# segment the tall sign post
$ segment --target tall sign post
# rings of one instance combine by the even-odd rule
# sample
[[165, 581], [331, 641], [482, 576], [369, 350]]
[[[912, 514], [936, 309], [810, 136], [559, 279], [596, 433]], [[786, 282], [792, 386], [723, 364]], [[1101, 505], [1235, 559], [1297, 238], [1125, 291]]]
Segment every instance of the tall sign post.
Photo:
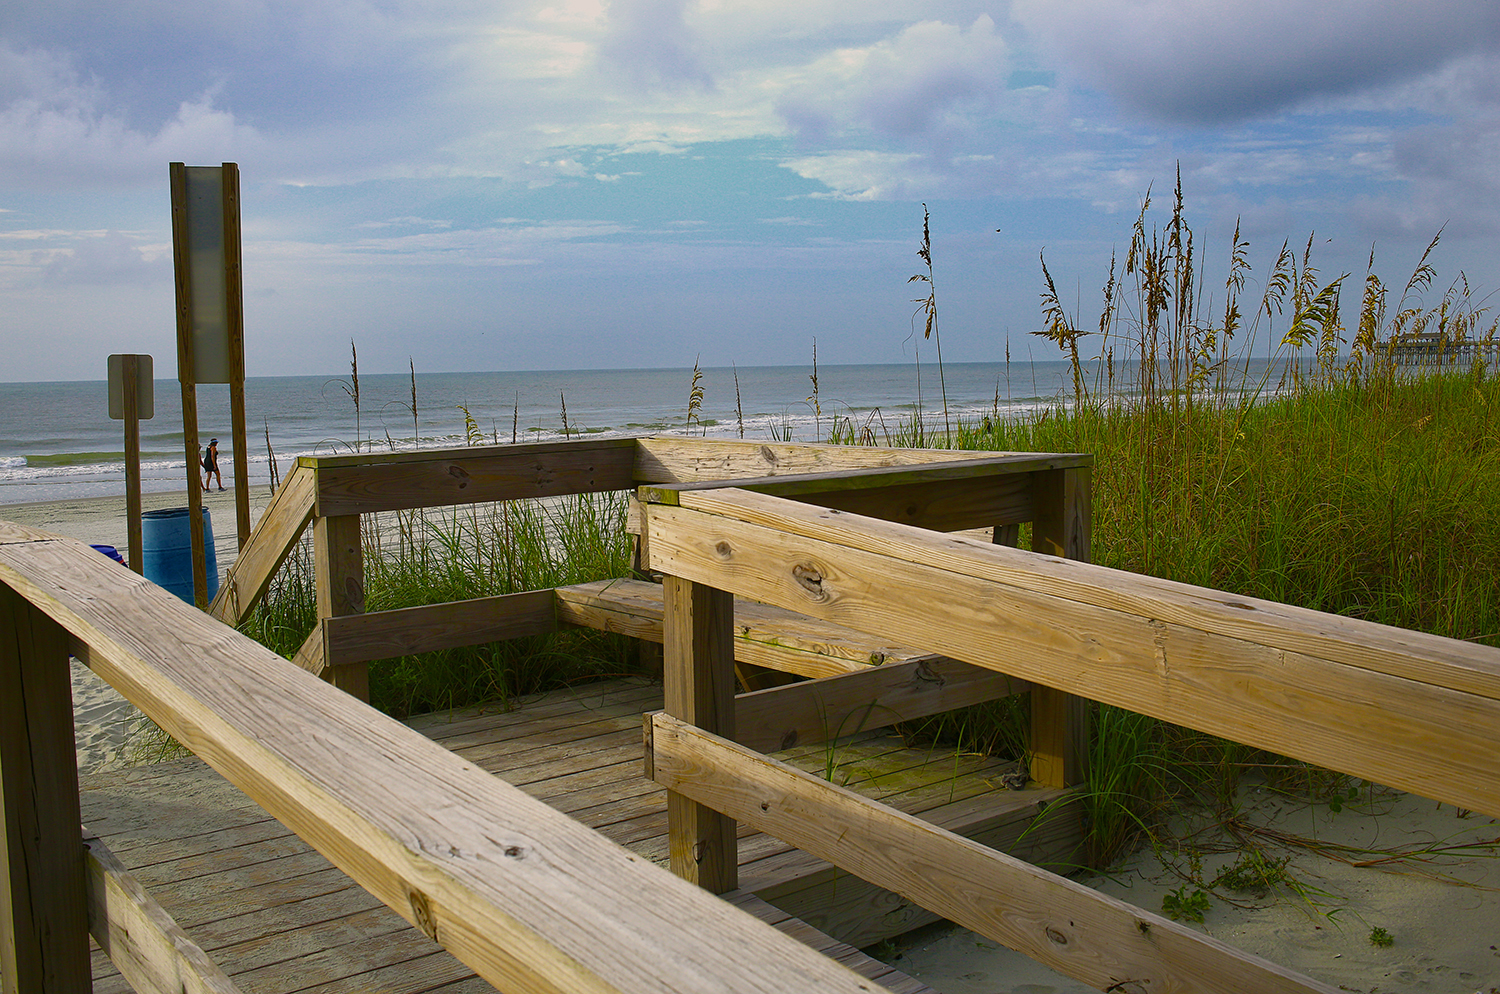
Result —
[[244, 375], [243, 318], [240, 242], [239, 177], [237, 163], [225, 163], [217, 167], [189, 167], [179, 162], [170, 164], [175, 279], [177, 299], [178, 371], [182, 391], [185, 452], [188, 464], [189, 523], [192, 546], [195, 601], [205, 609], [207, 587], [199, 469], [199, 438], [196, 393], [197, 383], [226, 383], [230, 386], [232, 447], [239, 547], [243, 547], [250, 535]]
[[139, 421], [154, 418], [153, 358], [146, 354], [113, 354], [108, 357], [109, 417], [124, 421], [125, 468], [127, 515], [127, 540], [130, 568], [143, 575], [144, 558], [142, 548], [140, 453]]

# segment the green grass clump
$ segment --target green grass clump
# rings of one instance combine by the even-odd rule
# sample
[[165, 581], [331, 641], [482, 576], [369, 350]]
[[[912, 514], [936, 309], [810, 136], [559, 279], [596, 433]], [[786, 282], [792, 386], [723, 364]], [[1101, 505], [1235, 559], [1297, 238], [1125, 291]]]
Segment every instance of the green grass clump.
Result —
[[[542, 589], [628, 575], [633, 551], [632, 538], [625, 530], [626, 494], [608, 493], [457, 508], [434, 513], [409, 512], [382, 519], [366, 518], [364, 541], [366, 609], [371, 612]], [[574, 630], [379, 661], [370, 664], [371, 704], [396, 717], [523, 695], [633, 669], [633, 645], [626, 638], [586, 629]], [[280, 570], [269, 592], [241, 629], [289, 659], [313, 629], [316, 619], [311, 556], [305, 544]]]
[[[935, 433], [918, 410], [896, 424], [836, 419], [831, 440], [842, 444], [887, 444], [1003, 451], [1082, 452], [1094, 454], [1092, 557], [1102, 565], [1454, 638], [1500, 646], [1500, 450], [1500, 377], [1493, 366], [1497, 327], [1461, 275], [1433, 307], [1421, 302], [1437, 278], [1427, 251], [1395, 300], [1370, 261], [1353, 316], [1339, 306], [1351, 278], [1322, 279], [1308, 245], [1299, 253], [1283, 245], [1255, 303], [1242, 300], [1250, 270], [1248, 246], [1235, 231], [1218, 306], [1203, 310], [1205, 270], [1185, 219], [1180, 183], [1164, 230], [1148, 230], [1149, 195], [1136, 221], [1122, 270], [1112, 261], [1097, 325], [1085, 326], [1064, 310], [1043, 259], [1043, 331], [1072, 366], [1072, 395], [1034, 414], [1008, 418], [1000, 409]], [[1295, 791], [1337, 809], [1351, 788], [1348, 779], [1235, 743], [1095, 704], [1090, 785], [1083, 798], [1088, 862], [1102, 869], [1157, 831], [1185, 797], [1204, 802], [1213, 817], [1233, 820], [1240, 777], [1253, 772], [1279, 790]], [[1418, 336], [1444, 345], [1437, 368], [1407, 369], [1395, 363], [1395, 344]], [[965, 735], [973, 742], [1014, 738], [1013, 726], [986, 730], [984, 714], [968, 712]], [[1251, 362], [1258, 337], [1268, 337], [1274, 352], [1270, 364]]]

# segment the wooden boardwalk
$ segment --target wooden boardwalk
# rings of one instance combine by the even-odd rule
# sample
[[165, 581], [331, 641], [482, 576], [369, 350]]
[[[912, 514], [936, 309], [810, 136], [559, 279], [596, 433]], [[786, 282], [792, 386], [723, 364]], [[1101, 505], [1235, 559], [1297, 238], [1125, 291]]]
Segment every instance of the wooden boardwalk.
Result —
[[[199, 761], [191, 758], [153, 766], [84, 776], [81, 787], [83, 821], [245, 992], [468, 992], [492, 989]], [[536, 698], [513, 710], [494, 708], [420, 717], [409, 723], [446, 747], [649, 859], [666, 863], [665, 791], [642, 776], [641, 714], [661, 707], [661, 685], [624, 679]], [[834, 781], [983, 841], [1011, 841], [1058, 792], [1005, 790], [997, 779], [1011, 767], [993, 760], [905, 747], [894, 736], [874, 734], [780, 754], [805, 769], [831, 773]], [[749, 911], [897, 991], [922, 992], [922, 986], [822, 933], [826, 930], [864, 944], [932, 920], [930, 915], [767, 836], [740, 829], [741, 891], [730, 897]], [[1033, 859], [1066, 845], [1075, 826], [1053, 817], [1028, 836], [1022, 856]], [[130, 990], [107, 959], [95, 952], [96, 992]]]

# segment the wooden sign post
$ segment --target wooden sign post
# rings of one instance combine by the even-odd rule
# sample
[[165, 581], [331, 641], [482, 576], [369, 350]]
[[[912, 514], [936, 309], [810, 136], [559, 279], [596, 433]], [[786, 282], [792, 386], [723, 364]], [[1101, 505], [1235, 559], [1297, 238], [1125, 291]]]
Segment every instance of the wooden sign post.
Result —
[[113, 354], [108, 357], [109, 407], [110, 418], [124, 421], [127, 540], [129, 552], [129, 567], [139, 574], [143, 574], [144, 558], [142, 548], [140, 453], [139, 421], [153, 419], [154, 412], [153, 358], [146, 354]]
[[170, 164], [175, 277], [177, 296], [178, 372], [182, 390], [185, 452], [188, 461], [189, 523], [192, 546], [195, 599], [201, 608], [207, 606], [207, 587], [198, 454], [199, 440], [196, 392], [197, 383], [226, 383], [230, 386], [232, 447], [239, 547], [243, 548], [250, 535], [245, 399], [238, 166], [227, 162], [218, 167], [189, 167], [179, 162]]

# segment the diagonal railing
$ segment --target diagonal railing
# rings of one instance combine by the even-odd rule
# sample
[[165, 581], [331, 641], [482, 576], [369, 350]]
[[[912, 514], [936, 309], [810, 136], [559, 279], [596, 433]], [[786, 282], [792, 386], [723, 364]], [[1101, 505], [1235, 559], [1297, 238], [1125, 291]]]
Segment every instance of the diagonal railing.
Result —
[[683, 882], [288, 662], [132, 572], [113, 566], [83, 543], [0, 522], [0, 779], [5, 810], [4, 973], [20, 989], [62, 994], [89, 989], [88, 931], [68, 674], [70, 651], [167, 731], [364, 887], [501, 990], [564, 992], [780, 992], [797, 990], [868, 994], [879, 986], [720, 900]]

